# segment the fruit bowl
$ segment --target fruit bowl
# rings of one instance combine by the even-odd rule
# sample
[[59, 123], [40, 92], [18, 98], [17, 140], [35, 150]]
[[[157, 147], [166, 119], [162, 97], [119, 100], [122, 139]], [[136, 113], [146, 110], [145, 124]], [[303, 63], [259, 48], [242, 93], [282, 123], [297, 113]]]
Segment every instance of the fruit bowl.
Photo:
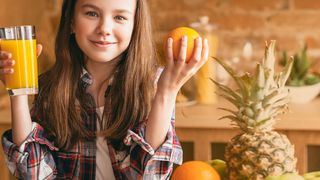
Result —
[[320, 92], [320, 83], [317, 83], [317, 84], [306, 86], [287, 86], [290, 92], [290, 98], [291, 98], [290, 102], [300, 104], [307, 103], [311, 101], [317, 97], [317, 96]]

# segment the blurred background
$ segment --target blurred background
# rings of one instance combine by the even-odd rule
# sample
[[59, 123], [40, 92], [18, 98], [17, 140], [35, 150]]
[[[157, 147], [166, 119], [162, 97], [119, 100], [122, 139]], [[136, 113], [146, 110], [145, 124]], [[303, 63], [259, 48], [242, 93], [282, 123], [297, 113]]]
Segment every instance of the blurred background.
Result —
[[[251, 71], [253, 67], [253, 61], [260, 61], [264, 52], [265, 41], [273, 40], [277, 40], [277, 48], [279, 52], [287, 51], [289, 56], [291, 56], [299, 51], [304, 45], [308, 45], [308, 55], [314, 62], [313, 70], [319, 72], [320, 56], [320, 25], [318, 25], [320, 18], [320, 1], [316, 0], [214, 0], [148, 0], [150, 6], [153, 23], [154, 35], [160, 55], [162, 55], [162, 44], [168, 32], [174, 28], [181, 26], [191, 26], [198, 30], [202, 35], [207, 37], [211, 46], [210, 55], [218, 57], [233, 65], [240, 71]], [[31, 24], [36, 26], [37, 34], [37, 41], [44, 46], [43, 52], [39, 59], [39, 67], [40, 73], [46, 71], [54, 62], [54, 43], [56, 31], [59, 21], [62, 0], [0, 0], [0, 27], [4, 26], [21, 25]], [[212, 93], [206, 95], [201, 98], [210, 101], [203, 103], [211, 103], [215, 101], [214, 97], [210, 100], [213, 92], [210, 88], [207, 82], [201, 84], [199, 80], [191, 80], [190, 85], [186, 85], [184, 94], [189, 96], [193, 99], [201, 101], [194, 89], [195, 85], [204, 92], [205, 88]], [[214, 64], [210, 64], [204, 71], [205, 77], [215, 77], [221, 82], [228, 83], [228, 78], [223, 71]], [[2, 84], [0, 84], [0, 110], [9, 106], [9, 102], [7, 93]], [[2, 157], [0, 155], [0, 167], [4, 166]], [[0, 132], [10, 125], [0, 128]]]
[[[253, 61], [260, 61], [265, 47], [265, 41], [273, 39], [277, 40], [277, 50], [282, 51], [287, 50], [290, 57], [306, 44], [308, 47], [308, 55], [318, 64], [320, 56], [320, 26], [318, 25], [320, 14], [320, 1], [314, 0], [271, 0], [267, 1], [255, 0], [171, 0], [167, 2], [160, 0], [149, 0], [150, 9], [153, 21], [154, 34], [160, 55], [162, 55], [162, 44], [166, 35], [174, 28], [181, 26], [194, 26], [203, 35], [208, 36], [211, 49], [211, 56], [216, 56], [225, 60], [239, 67], [238, 69], [242, 71], [250, 71], [254, 66]], [[40, 73], [45, 71], [54, 63], [54, 39], [59, 19], [62, 0], [1, 0], [0, 13], [0, 26], [31, 24], [35, 25], [37, 29], [37, 40], [45, 46], [42, 54], [39, 59]], [[219, 80], [223, 81], [227, 78], [222, 70], [214, 66], [214, 69], [207, 69], [207, 71], [215, 71], [212, 76], [216, 76]], [[319, 69], [317, 65], [313, 68]], [[184, 93], [188, 94], [188, 90]]]
[[[198, 21], [201, 16], [205, 16], [209, 17], [209, 23], [214, 24], [216, 28], [211, 31], [219, 38], [217, 55], [218, 57], [227, 58], [241, 54], [243, 46], [248, 42], [252, 44], [253, 57], [260, 57], [264, 49], [264, 41], [273, 39], [277, 40], [278, 49], [285, 50], [294, 53], [306, 43], [309, 48], [309, 55], [316, 58], [320, 57], [320, 26], [318, 25], [320, 14], [320, 2], [316, 0], [271, 0], [267, 1], [253, 0], [171, 0], [167, 2], [159, 0], [149, 0], [150, 5], [155, 37], [158, 43], [162, 43], [163, 39], [168, 32], [172, 29], [179, 26], [188, 26], [192, 23]], [[40, 59], [46, 59], [38, 61], [42, 65], [51, 64], [53, 60], [53, 44], [60, 13], [60, 5], [63, 0], [1, 0], [0, 13], [0, 26], [31, 24], [35, 25], [37, 29], [37, 40], [44, 45], [44, 52]]]
[[215, 24], [217, 28], [215, 32], [219, 38], [219, 45], [218, 56], [223, 57], [227, 57], [241, 53], [242, 48], [247, 41], [253, 44], [253, 56], [261, 57], [263, 53], [265, 41], [273, 39], [277, 40], [278, 49], [287, 50], [293, 52], [297, 51], [305, 42], [309, 47], [309, 54], [316, 57], [320, 57], [320, 26], [318, 26], [320, 14], [320, 1], [314, 0], [271, 0], [267, 1], [253, 0], [170, 0], [170, 3], [166, 3], [160, 0], [152, 0], [150, 1], [155, 31], [160, 38], [171, 29], [178, 26], [187, 26], [192, 22], [197, 21], [200, 16], [209, 16], [210, 22]]

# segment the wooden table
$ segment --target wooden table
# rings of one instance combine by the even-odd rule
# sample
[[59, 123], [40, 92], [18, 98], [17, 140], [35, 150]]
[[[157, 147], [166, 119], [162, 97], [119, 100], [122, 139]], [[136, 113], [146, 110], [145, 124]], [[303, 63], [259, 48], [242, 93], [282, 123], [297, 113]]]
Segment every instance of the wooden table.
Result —
[[[205, 105], [183, 106], [176, 108], [176, 130], [179, 137], [182, 142], [193, 142], [194, 146], [194, 159], [199, 160], [207, 160], [211, 159], [212, 151], [215, 151], [215, 148], [211, 148], [211, 143], [226, 143], [239, 132], [238, 130], [233, 128], [230, 124], [230, 120], [226, 119], [222, 120], [217, 120], [228, 113], [225, 112], [216, 108], [221, 107], [231, 107], [228, 103], [223, 100], [218, 100], [220, 102], [213, 105]], [[308, 161], [308, 158], [320, 161], [320, 148], [318, 153], [308, 154], [308, 146], [313, 145], [320, 145], [320, 98], [319, 98], [307, 104], [290, 104], [290, 112], [280, 116], [275, 126], [276, 130], [284, 134], [286, 134], [295, 147], [295, 152], [298, 159], [297, 167], [300, 173], [303, 173], [311, 170], [320, 170], [320, 162], [313, 162]], [[307, 167], [310, 166], [318, 166], [316, 167]]]
[[[227, 143], [232, 137], [236, 135], [239, 131], [231, 127], [229, 120], [217, 120], [221, 117], [227, 114], [223, 111], [216, 108], [221, 107], [227, 107], [231, 105], [220, 99], [218, 104], [210, 105], [199, 105], [179, 107], [176, 108], [176, 126], [177, 132], [181, 141], [192, 141], [194, 144], [194, 159], [201, 160], [206, 160], [211, 159], [211, 151], [215, 151], [215, 148], [211, 149], [211, 143]], [[312, 164], [307, 157], [320, 160], [320, 150], [318, 153], [308, 154], [308, 145], [320, 145], [320, 98], [319, 98], [310, 103], [297, 105], [297, 104], [290, 105], [290, 112], [280, 117], [280, 119], [275, 126], [276, 129], [287, 135], [290, 140], [295, 146], [299, 172], [303, 173], [308, 171], [308, 165]], [[4, 130], [10, 128], [10, 112], [7, 108], [6, 110], [0, 110], [0, 133], [2, 134]], [[1, 178], [5, 179], [9, 179], [9, 174], [5, 165], [2, 149], [1, 147], [0, 154], [0, 170]], [[320, 162], [316, 162], [316, 166], [320, 164]], [[320, 166], [318, 166], [316, 170], [320, 170]]]

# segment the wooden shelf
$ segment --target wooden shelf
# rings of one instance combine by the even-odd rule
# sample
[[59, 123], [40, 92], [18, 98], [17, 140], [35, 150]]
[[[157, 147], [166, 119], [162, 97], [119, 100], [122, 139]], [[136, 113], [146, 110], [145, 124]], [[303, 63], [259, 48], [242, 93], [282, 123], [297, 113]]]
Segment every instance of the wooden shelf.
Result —
[[[186, 106], [176, 107], [176, 127], [183, 128], [217, 128], [232, 129], [232, 126], [230, 126], [230, 119], [217, 120], [221, 117], [228, 114], [224, 111], [217, 108], [222, 107], [229, 107], [232, 105], [227, 102], [223, 100], [219, 100], [219, 103], [211, 105], [202, 105]], [[280, 116], [276, 122], [275, 128], [281, 130], [305, 130], [309, 131], [314, 130], [320, 130], [320, 98], [318, 98], [310, 103], [304, 104], [289, 104], [289, 112]]]

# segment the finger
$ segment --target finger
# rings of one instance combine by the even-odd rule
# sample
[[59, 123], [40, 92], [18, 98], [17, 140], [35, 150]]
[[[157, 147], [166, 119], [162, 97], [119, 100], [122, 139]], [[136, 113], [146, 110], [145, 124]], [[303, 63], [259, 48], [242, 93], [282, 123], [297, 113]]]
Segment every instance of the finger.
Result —
[[180, 49], [178, 58], [177, 62], [183, 63], [181, 62], [185, 63], [186, 59], [187, 49], [188, 38], [187, 36], [183, 36], [181, 39], [180, 45]]
[[202, 39], [203, 38], [199, 37], [195, 39], [195, 47], [193, 55], [191, 61], [189, 63], [195, 64], [199, 62], [201, 60], [202, 52]]
[[203, 42], [203, 47], [202, 52], [201, 59], [203, 62], [203, 64], [208, 60], [209, 56], [209, 47], [208, 40], [205, 38]]
[[173, 49], [173, 40], [172, 38], [168, 38], [167, 42], [166, 51], [166, 62], [168, 66], [172, 66], [170, 65], [174, 64]]
[[37, 57], [40, 56], [41, 52], [42, 52], [43, 46], [41, 44], [37, 44]]
[[12, 54], [8, 52], [4, 51], [0, 51], [0, 59], [8, 59], [12, 58]]
[[12, 68], [0, 68], [0, 74], [10, 74], [14, 73], [14, 69]]
[[187, 70], [191, 71], [192, 74], [195, 74], [206, 62], [208, 60], [209, 50], [208, 40], [206, 38], [201, 42], [202, 44], [201, 57], [199, 61], [193, 60], [188, 63]]
[[15, 64], [15, 60], [9, 59], [5, 60], [0, 60], [0, 67], [4, 67], [13, 66]]

